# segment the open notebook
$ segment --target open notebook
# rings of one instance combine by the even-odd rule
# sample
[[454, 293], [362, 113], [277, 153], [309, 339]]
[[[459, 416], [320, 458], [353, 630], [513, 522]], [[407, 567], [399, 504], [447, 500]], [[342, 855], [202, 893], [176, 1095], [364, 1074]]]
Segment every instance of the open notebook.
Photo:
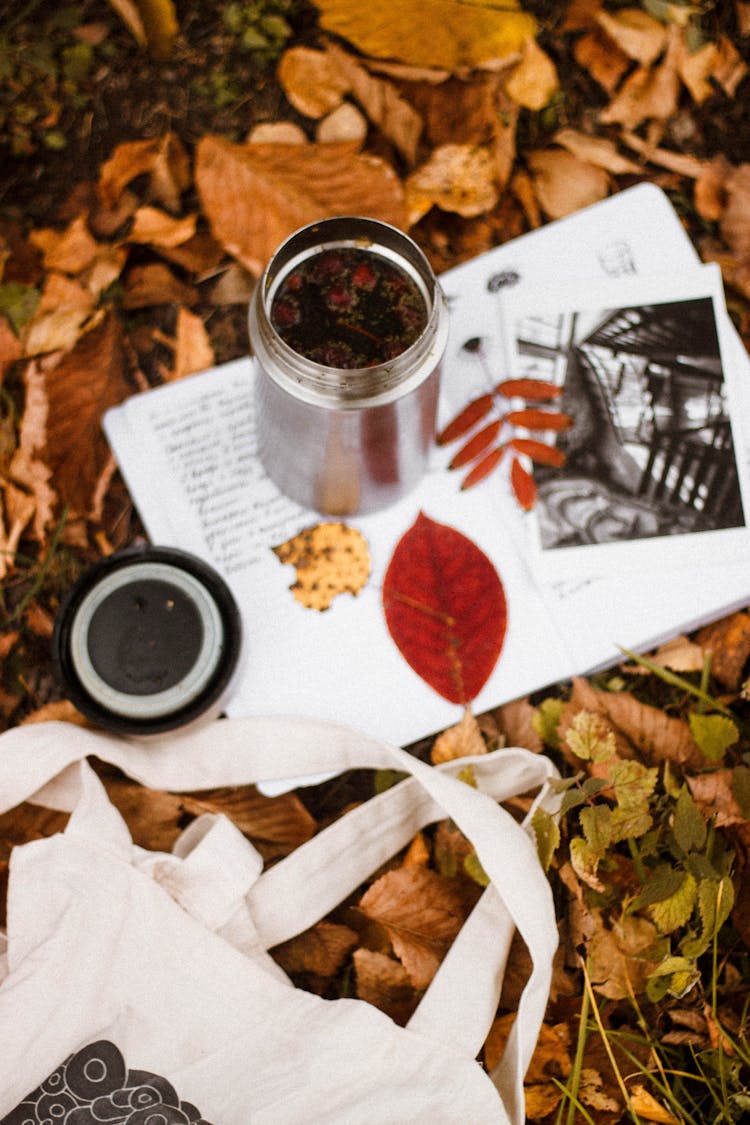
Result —
[[[640, 185], [511, 242], [442, 275], [441, 281], [451, 308], [451, 327], [443, 374], [441, 425], [491, 382], [522, 374], [560, 381], [577, 417], [599, 397], [589, 448], [571, 452], [567, 466], [539, 481], [539, 502], [531, 514], [520, 511], [501, 472], [465, 492], [446, 466], [455, 448], [436, 449], [428, 473], [414, 492], [386, 511], [349, 520], [368, 540], [374, 569], [360, 596], [340, 595], [324, 613], [304, 609], [288, 591], [295, 574], [270, 549], [322, 518], [279, 495], [255, 457], [252, 359], [242, 359], [130, 398], [105, 417], [105, 432], [152, 542], [191, 551], [211, 563], [228, 581], [239, 603], [246, 633], [246, 661], [227, 710], [230, 715], [301, 714], [344, 722], [401, 746], [457, 722], [461, 710], [436, 694], [406, 663], [386, 630], [379, 584], [398, 541], [421, 512], [466, 534], [493, 560], [508, 600], [508, 631], [498, 664], [473, 705], [477, 713], [549, 684], [615, 662], [622, 647], [643, 651], [664, 639], [750, 602], [750, 491], [750, 362], [725, 310], [718, 270], [701, 265], [666, 196], [653, 185]], [[708, 447], [701, 463], [674, 444], [677, 432]], [[618, 476], [631, 481], [631, 501], [611, 486]], [[576, 366], [560, 366], [575, 342]], [[602, 442], [601, 418], [607, 418], [607, 442]]]

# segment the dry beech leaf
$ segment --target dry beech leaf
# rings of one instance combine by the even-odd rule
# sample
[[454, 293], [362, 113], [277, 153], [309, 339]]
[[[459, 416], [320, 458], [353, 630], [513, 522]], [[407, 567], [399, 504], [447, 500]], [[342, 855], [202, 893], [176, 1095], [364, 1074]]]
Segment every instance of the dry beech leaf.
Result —
[[579, 159], [600, 167], [615, 175], [626, 174], [637, 174], [642, 171], [641, 166], [620, 154], [614, 142], [606, 138], [588, 135], [571, 128], [563, 128], [556, 133], [552, 139]]
[[428, 986], [468, 914], [466, 896], [455, 882], [419, 865], [389, 871], [372, 884], [360, 901], [359, 908], [365, 916], [383, 926], [391, 939], [394, 951], [403, 964], [414, 987], [421, 990]]
[[[525, 1083], [532, 1084], [543, 1083], [553, 1077], [565, 1079], [570, 1073], [572, 1066], [569, 1050], [569, 1034], [564, 1025], [554, 1026], [544, 1023], [541, 1027], [535, 1048], [525, 1076]], [[485, 1065], [488, 1070], [494, 1070], [502, 1057], [517, 1013], [513, 1011], [498, 1017], [494, 1020], [485, 1042], [483, 1051]]]
[[375, 157], [359, 154], [349, 144], [267, 145], [235, 145], [219, 137], [206, 136], [198, 144], [196, 166], [196, 180], [204, 211], [220, 244], [257, 277], [279, 244], [297, 228], [330, 215], [361, 214], [403, 227], [405, 221], [402, 184], [391, 167]]
[[144, 787], [133, 781], [110, 772], [109, 767], [103, 766], [99, 772], [109, 798], [125, 821], [135, 844], [152, 851], [170, 852], [174, 844], [186, 826], [185, 809], [180, 795]]
[[729, 97], [733, 97], [740, 82], [744, 79], [748, 72], [748, 67], [732, 42], [725, 36], [720, 36], [718, 43], [718, 55], [713, 74], [716, 80], [722, 87]]
[[52, 474], [50, 469], [41, 458], [46, 442], [46, 430], [49, 405], [46, 391], [43, 364], [40, 360], [28, 363], [24, 371], [25, 407], [21, 424], [17, 449], [11, 462], [10, 473], [12, 479], [27, 488], [34, 498], [35, 507], [34, 518], [34, 536], [39, 541], [44, 541], [45, 528], [52, 519], [57, 496], [50, 484]]
[[304, 116], [315, 119], [321, 118], [339, 106], [350, 87], [347, 79], [333, 56], [327, 52], [298, 45], [285, 51], [278, 65], [277, 76], [287, 98], [297, 111]]
[[711, 654], [711, 673], [725, 690], [738, 691], [745, 678], [745, 669], [750, 658], [750, 615], [746, 612], [737, 612], [705, 627], [696, 636], [697, 643]]
[[533, 178], [534, 191], [544, 212], [552, 219], [560, 218], [605, 198], [609, 191], [609, 179], [607, 173], [601, 168], [579, 159], [570, 152], [559, 150], [539, 150], [528, 153], [526, 159]]
[[134, 266], [125, 275], [122, 307], [128, 310], [150, 307], [163, 304], [194, 305], [198, 298], [197, 289], [178, 279], [168, 266], [160, 262], [153, 262]]
[[371, 75], [360, 62], [334, 43], [327, 45], [327, 53], [346, 80], [353, 96], [369, 119], [398, 150], [410, 164], [414, 163], [423, 126], [422, 118], [413, 106], [401, 96], [391, 81]]
[[664, 25], [643, 11], [636, 8], [622, 9], [615, 13], [600, 11], [597, 16], [597, 22], [611, 40], [630, 58], [646, 67], [658, 58], [665, 46], [666, 32]]
[[382, 1011], [398, 1024], [402, 1026], [406, 1024], [417, 1006], [418, 997], [403, 965], [385, 954], [364, 948], [358, 948], [353, 953], [357, 997]]
[[441, 733], [434, 742], [431, 751], [431, 759], [434, 765], [461, 757], [477, 755], [486, 753], [487, 747], [481, 733], [477, 720], [470, 707], [467, 707], [461, 720]]
[[88, 721], [75, 707], [69, 700], [61, 700], [48, 703], [27, 715], [21, 720], [20, 725], [25, 725], [53, 721], [61, 721], [85, 727], [89, 725]]
[[100, 196], [105, 207], [114, 208], [124, 190], [137, 176], [149, 174], [149, 195], [171, 211], [179, 211], [181, 194], [190, 183], [190, 162], [183, 144], [175, 134], [168, 133], [163, 137], [123, 143], [117, 147], [110, 158], [101, 168], [98, 186]]
[[253, 127], [247, 137], [247, 143], [268, 144], [291, 144], [296, 145], [307, 144], [308, 140], [304, 130], [293, 122], [281, 121], [277, 122], [262, 122]]
[[535, 753], [541, 753], [543, 749], [543, 740], [534, 727], [533, 720], [538, 710], [526, 699], [520, 699], [505, 704], [495, 710], [494, 714], [503, 737], [505, 745], [513, 747], [522, 747], [530, 750]]
[[732, 165], [721, 153], [710, 161], [704, 164], [703, 170], [695, 182], [693, 192], [694, 203], [697, 211], [702, 218], [710, 222], [719, 221], [723, 216], [727, 201], [726, 182], [732, 170]]
[[707, 819], [715, 816], [715, 827], [724, 827], [748, 823], [733, 792], [734, 772], [731, 768], [724, 768], [687, 778], [688, 787], [698, 807], [705, 812]]
[[597, 993], [611, 1000], [624, 999], [632, 994], [639, 995], [644, 991], [647, 977], [658, 966], [658, 957], [651, 962], [646, 952], [654, 945], [657, 935], [656, 926], [648, 919], [634, 915], [628, 915], [608, 928], [603, 923], [601, 911], [593, 910], [592, 915], [597, 925], [587, 947], [592, 985]]
[[704, 649], [701, 644], [693, 643], [687, 636], [681, 635], [660, 646], [652, 656], [653, 661], [661, 666], [677, 672], [694, 672], [702, 670], [704, 662]]
[[76, 281], [60, 273], [52, 272], [47, 275], [38, 306], [26, 329], [23, 340], [24, 354], [30, 356], [56, 351], [68, 351], [74, 346], [84, 325], [94, 310], [94, 299], [91, 293]]
[[647, 140], [628, 130], [623, 130], [620, 135], [623, 142], [643, 156], [646, 161], [661, 166], [682, 176], [697, 179], [702, 175], [705, 168], [705, 161], [685, 153], [680, 153], [661, 148]]
[[[54, 628], [54, 616], [42, 607], [36, 599], [33, 599], [27, 607], [24, 613], [24, 621], [31, 632], [40, 637], [49, 638], [52, 636]], [[33, 503], [29, 514], [33, 512]], [[26, 501], [31, 498], [25, 497]]]
[[132, 228], [128, 237], [128, 241], [148, 244], [158, 247], [173, 248], [184, 243], [195, 235], [197, 215], [188, 215], [181, 218], [175, 218], [160, 209], [150, 206], [142, 206], [135, 212]]
[[522, 11], [517, 0], [487, 0], [483, 5], [467, 5], [458, 0], [424, 0], [418, 5], [404, 5], [398, 0], [385, 0], [375, 8], [353, 5], [347, 0], [316, 0], [321, 27], [349, 41], [364, 55], [385, 59], [391, 59], [419, 67], [441, 68], [453, 71], [466, 67], [471, 68], [505, 58], [520, 50], [535, 33], [535, 19]]
[[23, 802], [8, 812], [0, 814], [0, 860], [7, 861], [12, 848], [39, 839], [48, 837], [64, 830], [69, 820], [69, 813], [47, 808], [28, 802]]
[[656, 1125], [682, 1125], [682, 1120], [674, 1115], [641, 1084], [635, 1084], [629, 1089], [630, 1099], [630, 1106], [633, 1112], [647, 1122], [652, 1122]]
[[48, 228], [30, 232], [29, 239], [30, 243], [42, 252], [45, 270], [71, 274], [79, 274], [89, 266], [97, 255], [98, 245], [88, 229], [85, 216], [81, 215], [74, 219], [63, 232]]
[[728, 246], [741, 258], [750, 257], [750, 163], [743, 163], [729, 173], [725, 180], [726, 204], [720, 224], [721, 235]]
[[215, 358], [208, 334], [201, 318], [184, 307], [178, 309], [174, 362], [172, 369], [165, 372], [168, 381], [175, 381], [195, 373], [203, 371], [213, 366]]
[[127, 260], [127, 248], [120, 246], [112, 246], [100, 245], [95, 258], [88, 268], [78, 278], [96, 301], [102, 293], [119, 278]]
[[627, 78], [611, 103], [599, 115], [599, 120], [604, 124], [619, 124], [632, 131], [646, 120], [665, 121], [676, 112], [680, 88], [678, 68], [681, 51], [681, 40], [679, 30], [673, 26], [668, 31], [668, 45], [666, 54], [662, 62], [653, 68], [641, 66]]
[[620, 1114], [622, 1108], [620, 1102], [607, 1091], [611, 1084], [605, 1089], [605, 1083], [601, 1073], [593, 1067], [581, 1067], [581, 1081], [579, 1089], [579, 1096], [582, 1103], [592, 1109], [604, 1113], [608, 1112]]
[[345, 102], [338, 107], [321, 120], [316, 129], [316, 142], [323, 143], [351, 142], [360, 146], [367, 136], [368, 126], [363, 114], [353, 105]]
[[267, 844], [274, 855], [286, 854], [307, 841], [314, 835], [317, 823], [294, 792], [288, 792], [275, 797], [269, 797], [259, 793], [254, 786], [248, 785], [187, 793], [181, 796], [185, 809], [192, 814], [219, 813], [228, 816], [242, 833], [251, 838], [266, 855], [270, 852]]
[[222, 271], [218, 279], [211, 288], [208, 297], [209, 303], [217, 307], [232, 305], [248, 305], [252, 296], [256, 283], [254, 278], [238, 263], [232, 262], [227, 268]]
[[346, 958], [356, 947], [359, 941], [358, 934], [347, 926], [322, 920], [304, 932], [273, 948], [273, 958], [287, 974], [309, 973], [324, 977], [331, 977], [339, 970]]
[[527, 172], [521, 169], [517, 169], [512, 176], [510, 183], [510, 189], [518, 200], [522, 208], [528, 223], [531, 229], [538, 229], [542, 224], [542, 216], [540, 207], [535, 193], [533, 180]]
[[0, 579], [4, 578], [14, 564], [14, 559], [20, 540], [34, 513], [36, 505], [33, 497], [15, 486], [10, 482], [6, 482], [0, 497]]
[[91, 512], [95, 491], [101, 474], [111, 460], [109, 448], [101, 429], [101, 420], [106, 410], [122, 401], [132, 391], [126, 379], [128, 366], [121, 327], [115, 315], [110, 312], [82, 336], [74, 348], [53, 368], [44, 374], [48, 405], [44, 459], [51, 470], [60, 500], [82, 516]]
[[428, 160], [407, 178], [405, 187], [410, 226], [414, 224], [435, 205], [443, 210], [469, 217], [480, 215], [492, 209], [498, 201], [498, 189], [493, 155], [489, 147], [459, 144], [445, 144], [435, 149]]
[[718, 56], [718, 47], [713, 43], [706, 43], [697, 51], [691, 52], [685, 47], [681, 53], [678, 68], [680, 77], [687, 88], [693, 101], [697, 104], [701, 104], [705, 99], [714, 93], [714, 88], [709, 80], [714, 74]]
[[523, 107], [534, 111], [538, 111], [545, 107], [559, 88], [558, 75], [554, 64], [550, 58], [539, 46], [535, 40], [531, 39], [524, 46], [521, 60], [505, 83], [505, 90], [512, 100]]
[[359, 531], [341, 522], [325, 522], [305, 529], [289, 540], [271, 549], [282, 563], [296, 567], [296, 580], [290, 588], [296, 600], [306, 608], [322, 611], [330, 607], [335, 597], [343, 593], [358, 595], [369, 578], [371, 563], [367, 542]]
[[576, 41], [573, 51], [576, 62], [612, 97], [623, 77], [631, 65], [631, 59], [599, 30], [593, 30]]
[[[660, 709], [641, 702], [626, 692], [606, 692], [595, 689], [586, 681], [576, 677], [573, 681], [573, 689], [569, 703], [565, 707], [561, 729], [563, 735], [574, 715], [582, 709], [599, 714], [608, 721], [615, 733], [617, 752], [621, 757], [630, 758], [635, 757], [649, 765], [655, 765], [667, 760], [694, 768], [701, 768], [705, 763], [703, 756], [691, 734], [689, 724], [684, 720], [671, 717]], [[581, 764], [574, 758], [575, 765]]]
[[409, 846], [405, 854], [402, 862], [402, 866], [406, 867], [415, 865], [425, 867], [429, 864], [431, 857], [431, 852], [423, 832], [419, 831], [415, 836]]

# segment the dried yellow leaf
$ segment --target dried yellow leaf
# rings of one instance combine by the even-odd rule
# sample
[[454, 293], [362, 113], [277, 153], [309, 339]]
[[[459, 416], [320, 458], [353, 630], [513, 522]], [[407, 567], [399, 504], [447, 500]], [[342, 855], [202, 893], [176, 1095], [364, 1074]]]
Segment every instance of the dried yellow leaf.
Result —
[[666, 31], [664, 25], [640, 9], [630, 8], [613, 13], [600, 11], [597, 16], [597, 22], [611, 39], [631, 58], [646, 66], [655, 61], [665, 46]]
[[213, 349], [201, 317], [180, 306], [177, 321], [176, 340], [174, 364], [172, 371], [166, 373], [169, 380], [173, 381], [207, 369], [213, 365], [215, 360]]
[[282, 55], [277, 72], [278, 79], [290, 103], [304, 116], [319, 119], [340, 105], [349, 88], [349, 82], [334, 58], [325, 51], [300, 46], [290, 48]]
[[169, 248], [178, 246], [189, 240], [196, 232], [196, 214], [188, 215], [178, 219], [157, 208], [149, 206], [142, 206], [135, 212], [132, 230], [129, 237], [129, 241]]
[[404, 185], [410, 225], [415, 224], [434, 204], [445, 211], [454, 212], [466, 217], [473, 217], [491, 210], [498, 200], [495, 164], [492, 152], [487, 147], [464, 144], [445, 144], [435, 149], [429, 160], [408, 177]]
[[549, 150], [531, 151], [527, 157], [527, 163], [532, 174], [535, 192], [542, 208], [551, 219], [561, 218], [605, 198], [609, 191], [609, 180], [606, 171], [565, 151]]
[[681, 1125], [681, 1119], [676, 1117], [650, 1094], [642, 1085], [638, 1084], [633, 1086], [630, 1092], [630, 1101], [632, 1110], [640, 1117], [647, 1121], [654, 1122], [658, 1125]]
[[307, 143], [307, 138], [303, 129], [292, 122], [281, 121], [277, 122], [261, 122], [252, 129], [247, 138], [247, 144], [283, 144], [298, 145]]
[[358, 595], [368, 580], [371, 565], [368, 544], [359, 531], [341, 522], [327, 522], [305, 529], [286, 542], [272, 549], [282, 563], [296, 566], [296, 580], [290, 588], [296, 600], [304, 607], [321, 611], [329, 608], [336, 596], [343, 593]]
[[505, 85], [506, 92], [516, 103], [528, 109], [539, 111], [544, 107], [559, 88], [559, 83], [555, 65], [549, 57], [538, 45], [535, 40], [529, 40], [524, 47], [522, 58]]
[[45, 268], [69, 274], [76, 274], [87, 268], [96, 257], [98, 246], [87, 227], [85, 216], [81, 215], [74, 219], [63, 232], [51, 228], [34, 231], [29, 234], [29, 241], [43, 253]]
[[615, 175], [624, 174], [639, 174], [642, 170], [638, 164], [620, 154], [614, 142], [606, 138], [585, 134], [571, 128], [563, 128], [554, 135], [553, 140], [578, 158], [600, 167]]
[[444, 731], [436, 738], [431, 751], [432, 763], [437, 764], [462, 757], [477, 755], [486, 753], [487, 747], [483, 738], [476, 718], [470, 708], [466, 708], [461, 721]]
[[535, 33], [536, 25], [532, 16], [522, 11], [518, 0], [486, 0], [480, 5], [468, 5], [458, 0], [423, 0], [418, 4], [404, 4], [397, 0], [387, 0], [377, 5], [352, 5], [349, 0], [316, 0], [322, 27], [347, 40], [365, 55], [399, 61], [413, 66], [445, 68], [451, 71], [475, 67], [508, 57], [521, 49]]
[[353, 142], [359, 146], [363, 143], [367, 135], [368, 128], [367, 123], [362, 113], [352, 103], [344, 102], [321, 120], [316, 130], [316, 142], [324, 143]]

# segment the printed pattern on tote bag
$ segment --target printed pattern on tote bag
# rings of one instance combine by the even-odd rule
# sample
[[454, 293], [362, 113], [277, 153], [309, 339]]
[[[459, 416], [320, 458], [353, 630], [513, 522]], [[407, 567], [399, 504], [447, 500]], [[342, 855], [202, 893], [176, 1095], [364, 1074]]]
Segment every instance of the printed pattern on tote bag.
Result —
[[191, 1103], [181, 1101], [173, 1086], [164, 1078], [146, 1071], [128, 1069], [122, 1054], [114, 1044], [106, 1040], [99, 1040], [71, 1055], [12, 1111], [0, 1121], [0, 1125], [122, 1125], [211, 1125]]

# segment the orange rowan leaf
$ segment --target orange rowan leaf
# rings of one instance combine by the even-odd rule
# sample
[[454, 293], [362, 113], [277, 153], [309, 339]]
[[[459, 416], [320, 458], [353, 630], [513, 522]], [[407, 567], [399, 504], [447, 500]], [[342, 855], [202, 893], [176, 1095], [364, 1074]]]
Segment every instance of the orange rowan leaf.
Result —
[[439, 445], [448, 444], [467, 433], [474, 425], [487, 415], [492, 406], [494, 397], [492, 393], [487, 393], [467, 404], [459, 413], [438, 435], [436, 440]]
[[505, 397], [521, 397], [529, 401], [542, 401], [554, 398], [560, 395], [562, 391], [562, 387], [550, 382], [529, 378], [518, 378], [505, 380], [496, 385], [496, 391]]
[[518, 458], [514, 458], [511, 467], [511, 483], [514, 494], [519, 504], [524, 510], [528, 511], [535, 505], [537, 489], [533, 478], [522, 465]]
[[498, 436], [502, 423], [502, 419], [497, 419], [481, 429], [455, 454], [449, 465], [449, 469], [454, 469], [469, 463], [474, 460], [486, 450]]
[[481, 459], [467, 475], [461, 485], [461, 490], [466, 490], [481, 482], [495, 469], [504, 454], [506, 447], [505, 445], [497, 447], [489, 452], [485, 457]]
[[524, 427], [531, 430], [547, 430], [559, 432], [569, 429], [573, 423], [573, 419], [569, 415], [559, 412], [530, 409], [512, 411], [505, 415], [505, 420], [513, 425]]
[[527, 456], [537, 463], [560, 467], [565, 463], [566, 455], [562, 450], [548, 444], [531, 439], [513, 438], [509, 443], [514, 450]]

